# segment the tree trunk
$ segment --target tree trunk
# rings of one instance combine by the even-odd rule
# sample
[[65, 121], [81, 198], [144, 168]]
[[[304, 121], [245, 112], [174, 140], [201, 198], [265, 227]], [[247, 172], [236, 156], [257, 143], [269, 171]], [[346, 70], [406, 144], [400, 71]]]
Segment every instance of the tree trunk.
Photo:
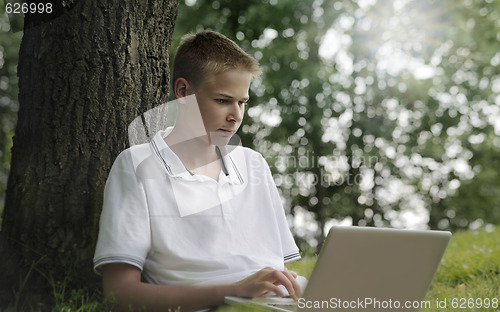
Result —
[[[61, 0], [54, 3], [51, 14], [26, 15], [18, 67], [20, 107], [12, 152], [12, 159], [1, 232], [0, 259], [0, 303], [6, 304], [13, 289], [18, 297], [21, 292], [34, 303], [50, 298], [54, 281], [60, 281], [70, 274], [71, 281], [83, 287], [95, 287], [98, 279], [92, 272], [92, 260], [97, 233], [103, 190], [109, 169], [118, 153], [128, 146], [127, 126], [138, 116], [149, 109], [167, 101], [169, 86], [169, 65], [168, 53], [177, 12], [177, 0], [162, 1], [124, 0]], [[19, 281], [27, 277], [29, 281], [23, 286]]]

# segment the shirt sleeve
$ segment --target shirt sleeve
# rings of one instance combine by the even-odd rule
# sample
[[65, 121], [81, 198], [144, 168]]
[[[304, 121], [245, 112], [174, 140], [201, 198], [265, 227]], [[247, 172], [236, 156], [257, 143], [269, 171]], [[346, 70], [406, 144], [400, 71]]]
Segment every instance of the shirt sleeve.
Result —
[[114, 162], [108, 177], [104, 192], [103, 208], [100, 219], [100, 228], [94, 258], [94, 270], [100, 275], [103, 264], [111, 263], [127, 263], [142, 269], [151, 244], [149, 215], [146, 198], [142, 184], [136, 173], [132, 158], [132, 151], [128, 149], [121, 153]]
[[281, 242], [283, 255], [285, 264], [301, 259], [299, 248], [297, 246], [294, 239], [289, 227], [282, 202], [277, 188], [268, 165], [264, 158], [262, 156], [263, 165], [266, 171], [266, 182], [270, 189], [272, 201], [281, 238]]

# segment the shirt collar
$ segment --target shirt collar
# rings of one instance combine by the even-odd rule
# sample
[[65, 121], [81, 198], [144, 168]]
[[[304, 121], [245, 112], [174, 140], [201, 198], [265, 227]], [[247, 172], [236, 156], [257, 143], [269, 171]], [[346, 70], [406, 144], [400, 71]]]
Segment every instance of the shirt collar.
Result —
[[244, 159], [241, 150], [240, 146], [224, 146], [224, 152], [225, 156], [223, 158], [223, 162], [227, 171], [226, 177], [230, 183], [236, 184], [240, 185], [245, 183], [245, 179], [244, 174], [246, 167]]
[[[190, 173], [185, 167], [179, 158], [170, 148], [163, 139], [172, 131], [173, 127], [170, 127], [165, 130], [157, 132], [153, 138], [150, 144], [153, 151], [160, 160], [165, 168], [166, 171], [169, 176], [194, 181], [200, 180], [197, 176]], [[217, 149], [219, 157], [222, 161], [222, 170], [219, 178], [219, 182], [223, 182], [226, 181], [233, 184], [243, 184], [244, 180], [237, 165], [236, 157], [232, 157], [233, 152], [236, 148], [234, 145], [229, 147], [223, 147], [224, 151], [222, 152], [218, 149]]]

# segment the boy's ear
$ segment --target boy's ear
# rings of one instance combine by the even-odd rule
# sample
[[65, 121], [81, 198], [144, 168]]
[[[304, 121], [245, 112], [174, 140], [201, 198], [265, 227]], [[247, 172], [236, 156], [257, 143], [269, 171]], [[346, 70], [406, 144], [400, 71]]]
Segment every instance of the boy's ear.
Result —
[[174, 86], [174, 97], [178, 99], [183, 98], [191, 94], [191, 92], [190, 92], [192, 88], [189, 83], [185, 78], [179, 78], [175, 81]]

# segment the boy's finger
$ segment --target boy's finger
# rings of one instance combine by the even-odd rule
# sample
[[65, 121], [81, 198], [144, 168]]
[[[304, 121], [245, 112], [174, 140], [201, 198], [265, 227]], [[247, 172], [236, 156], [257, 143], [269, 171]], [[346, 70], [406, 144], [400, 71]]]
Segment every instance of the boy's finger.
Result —
[[298, 298], [295, 293], [295, 286], [294, 288], [293, 282], [295, 282], [295, 279], [289, 273], [285, 273], [285, 271], [280, 271], [276, 270], [273, 274], [274, 279], [275, 283], [277, 283], [283, 285], [287, 290], [289, 294], [294, 300], [298, 300]]
[[294, 291], [292, 296], [292, 292], [289, 291], [290, 294], [293, 299], [297, 301], [301, 294], [301, 291], [300, 286], [296, 280], [296, 278], [295, 280], [296, 274], [295, 276], [291, 273], [288, 271], [287, 270], [283, 271], [283, 273], [287, 278], [289, 280]]
[[282, 290], [276, 285], [270, 282], [265, 282], [264, 285], [266, 290], [274, 292], [277, 296], [282, 297], [284, 297], [284, 294]]

